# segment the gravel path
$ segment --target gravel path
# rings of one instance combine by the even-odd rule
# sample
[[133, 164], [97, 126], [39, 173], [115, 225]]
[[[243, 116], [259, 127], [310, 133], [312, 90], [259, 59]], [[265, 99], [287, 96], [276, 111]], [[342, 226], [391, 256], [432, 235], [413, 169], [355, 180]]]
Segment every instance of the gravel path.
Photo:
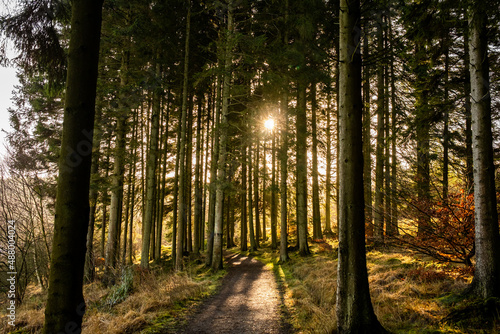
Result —
[[246, 334], [259, 334], [263, 333], [276, 334], [292, 333], [292, 327], [284, 322], [280, 310], [281, 299], [273, 273], [260, 262], [254, 259], [240, 255], [226, 253], [226, 259], [229, 265], [228, 273], [224, 278], [219, 292], [201, 304], [195, 314], [188, 319], [186, 327], [179, 333], [197, 333], [218, 334], [223, 333]]

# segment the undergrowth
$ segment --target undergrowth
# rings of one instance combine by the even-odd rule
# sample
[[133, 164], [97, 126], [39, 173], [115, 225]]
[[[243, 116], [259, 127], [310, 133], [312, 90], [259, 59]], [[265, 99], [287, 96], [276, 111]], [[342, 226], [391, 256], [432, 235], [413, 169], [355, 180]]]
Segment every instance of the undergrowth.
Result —
[[[174, 328], [178, 328], [194, 306], [198, 304], [204, 298], [214, 293], [226, 271], [213, 272], [205, 267], [199, 259], [194, 259], [182, 273], [173, 273], [170, 267], [163, 265], [153, 265], [149, 271], [142, 270], [137, 266], [124, 268], [116, 285], [109, 288], [105, 287], [99, 280], [84, 286], [84, 296], [87, 307], [84, 317], [82, 333], [94, 334], [115, 333], [142, 333], [146, 334], [161, 333], [168, 333]], [[46, 293], [34, 287], [25, 302], [17, 310], [16, 325], [14, 329], [6, 327], [6, 320], [0, 324], [0, 333], [40, 333], [43, 325]]]
[[[497, 319], [499, 308], [494, 307], [498, 301], [478, 305], [466, 306], [472, 303], [460, 296], [472, 279], [472, 272], [461, 266], [440, 263], [428, 257], [423, 257], [411, 251], [388, 248], [370, 250], [367, 254], [367, 264], [372, 302], [376, 314], [386, 329], [393, 333], [499, 333]], [[318, 243], [310, 243], [312, 254], [306, 257], [301, 257], [294, 252], [289, 252], [290, 260], [286, 263], [279, 263], [279, 251], [261, 250], [249, 254], [264, 262], [273, 270], [282, 290], [285, 310], [290, 317], [289, 321], [299, 333], [336, 333], [335, 301], [336, 297], [337, 263], [336, 241], [327, 240], [333, 250], [325, 252], [325, 241]]]

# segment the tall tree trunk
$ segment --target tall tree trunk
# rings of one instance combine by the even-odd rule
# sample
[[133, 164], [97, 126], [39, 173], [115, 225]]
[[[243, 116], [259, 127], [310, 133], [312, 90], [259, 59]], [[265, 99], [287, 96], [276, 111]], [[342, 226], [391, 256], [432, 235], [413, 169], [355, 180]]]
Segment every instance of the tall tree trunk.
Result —
[[99, 169], [100, 151], [100, 144], [102, 135], [101, 124], [102, 109], [96, 111], [94, 126], [91, 171], [91, 179], [89, 197], [90, 210], [89, 217], [89, 222], [86, 246], [87, 248], [84, 275], [87, 282], [93, 281], [95, 276], [94, 253], [93, 247], [94, 239], [94, 233], [97, 204], [98, 192]]
[[203, 140], [201, 131], [202, 111], [202, 99], [199, 97], [198, 111], [197, 116], [196, 139], [196, 153], [195, 176], [195, 196], [194, 219], [194, 236], [194, 246], [193, 250], [195, 253], [199, 253], [201, 246], [200, 238], [202, 225], [202, 187], [201, 183], [202, 163], [201, 159], [202, 159], [201, 149]]
[[208, 96], [208, 108], [206, 125], [205, 148], [204, 160], [205, 159], [203, 174], [203, 201], [202, 224], [200, 237], [201, 241], [201, 250], [204, 251], [205, 249], [205, 240], [206, 236], [205, 232], [207, 223], [207, 186], [208, 170], [209, 152], [213, 147], [213, 141], [210, 140], [211, 118], [213, 118], [213, 104], [212, 91]]
[[[285, 73], [285, 83], [282, 87], [280, 106], [281, 125], [280, 129], [281, 148], [279, 153], [280, 165], [280, 262], [283, 263], [289, 261], [288, 250], [288, 226], [287, 222], [288, 214], [288, 207], [287, 203], [288, 199], [287, 192], [288, 164], [288, 89], [288, 78]], [[288, 44], [288, 31], [286, 27], [288, 25], [289, 17], [289, 0], [285, 0], [284, 17], [285, 28], [283, 42], [286, 47]]]
[[464, 25], [464, 64], [465, 62], [464, 71], [465, 80], [464, 89], [465, 102], [464, 111], [466, 124], [465, 131], [466, 152], [465, 153], [466, 164], [465, 171], [465, 179], [466, 181], [465, 188], [468, 194], [473, 192], [474, 183], [473, 176], [473, 165], [472, 142], [472, 133], [471, 110], [471, 91], [470, 68], [469, 43], [469, 31], [468, 24], [467, 21]]
[[271, 247], [273, 250], [277, 248], [277, 210], [276, 187], [277, 189], [276, 180], [276, 132], [274, 128], [272, 131], [272, 165], [271, 188]]
[[297, 202], [297, 225], [299, 252], [302, 257], [309, 254], [307, 239], [307, 139], [306, 90], [306, 85], [299, 78], [298, 84], [296, 127], [296, 150], [296, 154]]
[[[109, 199], [107, 188], [103, 189], [102, 202], [102, 217], [101, 238], [100, 242], [101, 252], [101, 257], [105, 259], [106, 253], [106, 248], [105, 250], [106, 240], [106, 230], [108, 214], [107, 213], [107, 206]], [[111, 137], [109, 137], [106, 150], [106, 160], [104, 164], [105, 168], [105, 179], [109, 179], [109, 171], [110, 153]]]
[[430, 199], [430, 132], [430, 109], [428, 99], [429, 92], [427, 86], [427, 78], [428, 66], [425, 61], [428, 57], [426, 53], [426, 46], [420, 41], [416, 41], [415, 54], [417, 64], [415, 70], [417, 75], [415, 111], [416, 137], [417, 160], [416, 183], [418, 203], [420, 210], [418, 216], [418, 223], [417, 232], [418, 236], [424, 236], [429, 232], [430, 226], [430, 217], [424, 208], [428, 208], [428, 203]]
[[[375, 185], [374, 225], [374, 241], [377, 243], [384, 243], [384, 160], [384, 144], [385, 138], [384, 134], [385, 124], [385, 117], [384, 65], [381, 61], [377, 65], [377, 126], [376, 149]], [[384, 46], [383, 41], [382, 14], [377, 15], [377, 51], [381, 56]]]
[[186, 193], [185, 186], [186, 172], [184, 164], [186, 153], [187, 112], [188, 104], [188, 86], [189, 64], [189, 46], [191, 22], [191, 8], [189, 3], [186, 19], [186, 35], [185, 42], [183, 84], [182, 103], [180, 124], [179, 125], [181, 129], [180, 134], [179, 162], [183, 166], [179, 165], [178, 192], [178, 199], [177, 232], [176, 247], [175, 270], [179, 271], [183, 269], [183, 247], [186, 212], [187, 199], [185, 197]]
[[248, 237], [247, 208], [247, 148], [246, 143], [242, 142], [241, 169], [242, 167], [241, 176], [241, 182], [242, 186], [241, 193], [241, 234], [240, 245], [241, 251], [248, 251], [248, 240], [247, 242]]
[[260, 239], [261, 234], [260, 233], [261, 229], [260, 225], [259, 202], [259, 182], [260, 152], [260, 141], [257, 137], [255, 147], [255, 153], [254, 158], [255, 164], [253, 169], [254, 175], [253, 182], [254, 180], [254, 196], [255, 218], [255, 235], [256, 247], [260, 247]]
[[359, 51], [359, 37], [360, 5], [359, 0], [340, 0], [340, 31], [339, 126], [339, 139], [340, 145], [339, 162], [339, 245], [337, 291], [337, 298], [336, 303], [339, 334], [350, 333], [384, 333], [385, 331], [376, 318], [371, 303], [366, 265], [364, 201], [362, 133], [362, 120], [363, 106], [361, 94], [361, 55]]
[[322, 239], [323, 237], [321, 226], [320, 203], [319, 185], [318, 174], [318, 150], [317, 127], [316, 113], [317, 111], [316, 88], [316, 84], [313, 80], [310, 95], [311, 93], [311, 107], [312, 117], [311, 121], [312, 131], [312, 195], [313, 217], [313, 239]]
[[56, 210], [47, 302], [45, 310], [45, 320], [43, 334], [65, 332], [69, 327], [74, 331], [80, 331], [85, 310], [85, 304], [82, 292], [87, 232], [89, 221], [89, 191], [96, 90], [102, 9], [102, 0], [87, 1], [73, 0], [72, 5], [71, 29], [68, 61], [63, 129], [56, 200]]
[[188, 116], [186, 150], [186, 162], [185, 164], [187, 171], [185, 180], [186, 184], [186, 197], [187, 203], [186, 210], [185, 241], [185, 250], [189, 253], [193, 252], [192, 233], [192, 220], [193, 214], [192, 198], [193, 200], [192, 191], [192, 160], [193, 154], [192, 154], [193, 122], [193, 108], [192, 97], [191, 97]]
[[215, 214], [216, 190], [216, 185], [218, 170], [219, 151], [220, 145], [219, 138], [220, 128], [219, 130], [220, 120], [221, 104], [222, 92], [221, 75], [219, 75], [217, 82], [216, 104], [215, 111], [215, 118], [213, 122], [212, 141], [213, 150], [211, 155], [210, 178], [209, 213], [207, 235], [207, 248], [205, 266], [211, 266], [213, 254], [214, 236]]
[[[128, 236], [128, 256], [127, 263], [131, 266], [133, 262], [132, 260], [133, 256], [132, 251], [133, 247], [133, 238], [132, 240], [133, 232], [134, 211], [135, 203], [135, 199], [136, 179], [137, 159], [138, 135], [138, 126], [139, 128], [138, 119], [139, 116], [137, 112], [134, 116], [134, 124], [132, 153], [131, 170], [131, 177], [129, 185], [131, 187], [130, 204], [130, 208]], [[124, 257], [125, 259], [126, 252], [124, 248]]]
[[173, 200], [172, 235], [172, 244], [171, 249], [172, 255], [172, 259], [177, 259], [177, 230], [178, 212], [179, 214], [178, 208], [179, 184], [180, 152], [181, 130], [181, 124], [180, 126], [181, 119], [179, 119], [179, 123], [177, 127], [177, 145], [174, 176]]
[[[288, 226], [287, 222], [288, 208], [287, 202], [288, 198], [287, 193], [288, 163], [288, 95], [286, 91], [284, 91], [281, 96], [281, 103], [280, 108], [282, 125], [280, 129], [281, 146], [280, 153], [280, 262], [283, 263], [289, 261], [288, 250]], [[288, 0], [286, 0], [286, 16], [288, 16]], [[284, 85], [284, 90], [288, 86]]]
[[125, 159], [126, 137], [128, 125], [128, 118], [130, 110], [127, 104], [124, 90], [128, 83], [128, 73], [129, 54], [126, 50], [122, 56], [121, 74], [122, 73], [120, 85], [122, 90], [117, 118], [114, 163], [112, 179], [110, 213], [108, 236], [106, 248], [106, 284], [115, 284], [110, 270], [116, 266], [118, 260], [120, 235], [122, 218], [123, 194], [124, 172]]
[[165, 126], [165, 132], [163, 135], [164, 139], [162, 151], [161, 149], [160, 154], [162, 160], [161, 179], [160, 181], [161, 189], [160, 191], [160, 186], [158, 187], [160, 194], [158, 201], [157, 229], [156, 238], [157, 239], [155, 243], [156, 244], [155, 257], [160, 260], [161, 252], [163, 229], [163, 221], [165, 204], [164, 204], [166, 193], [166, 186], [167, 164], [167, 156], [168, 158], [167, 150], [169, 135], [170, 107], [169, 109], [170, 97], [170, 90], [168, 90], [167, 95], [168, 97], [166, 103], [166, 119], [164, 120]]
[[[373, 214], [372, 191], [372, 161], [371, 156], [372, 152], [371, 137], [371, 126], [370, 83], [371, 67], [366, 64], [363, 68], [363, 129], [363, 149], [364, 169], [363, 173], [364, 177], [364, 181], [365, 211], [366, 233], [369, 238], [374, 237]], [[363, 41], [363, 58], [368, 60], [369, 54], [369, 45], [367, 29], [366, 25], [364, 28], [365, 31]]]
[[470, 64], [472, 128], [474, 185], [476, 266], [471, 290], [480, 298], [500, 297], [500, 242], [495, 183], [495, 168], [493, 162], [491, 107], [491, 99], [489, 87], [488, 39], [487, 24], [488, 20], [487, 11], [487, 2], [473, 1], [468, 8], [469, 28], [469, 48]]
[[448, 179], [449, 169], [449, 110], [449, 77], [449, 51], [448, 32], [445, 39], [446, 48], [445, 55], [445, 62], [444, 85], [444, 108], [443, 115], [444, 113], [443, 138], [443, 181], [442, 179], [443, 192], [442, 196], [443, 198], [443, 202], [445, 205], [448, 203], [449, 183]]
[[[384, 112], [385, 116], [385, 129], [384, 127], [385, 135], [384, 156], [385, 160], [384, 165], [385, 168], [384, 173], [384, 196], [385, 198], [384, 205], [386, 233], [385, 232], [386, 236], [390, 236], [394, 234], [392, 228], [391, 221], [391, 217], [392, 197], [390, 192], [391, 186], [391, 161], [390, 148], [391, 132], [390, 134], [391, 126], [391, 122], [389, 108], [389, 67], [386, 65], [384, 69], [384, 76], [385, 86], [384, 91], [386, 92], [384, 105], [385, 109]], [[388, 49], [387, 38], [386, 39], [384, 49]], [[384, 20], [384, 24], [386, 23]]]
[[[391, 48], [390, 60], [391, 82], [391, 131], [392, 135], [391, 140], [391, 154], [392, 158], [391, 163], [391, 193], [392, 197], [391, 206], [390, 222], [391, 230], [391, 235], [399, 235], [398, 217], [397, 194], [397, 153], [396, 149], [397, 137], [397, 117], [396, 94], [396, 78], [394, 62], [394, 50]], [[389, 31], [390, 45], [394, 46], [393, 40], [392, 23], [391, 17], [389, 15]]]
[[262, 175], [262, 240], [265, 241], [267, 240], [266, 229], [266, 195], [267, 191], [266, 189], [267, 167], [266, 165], [267, 163], [266, 140], [264, 139], [262, 148], [263, 146]]
[[332, 148], [331, 141], [332, 141], [331, 126], [331, 94], [329, 91], [328, 96], [328, 104], [326, 112], [327, 119], [326, 130], [326, 164], [325, 187], [325, 226], [324, 233], [328, 235], [328, 234], [332, 235], [331, 220], [331, 190], [332, 186], [331, 183], [332, 151], [331, 153]]
[[[147, 156], [146, 177], [146, 202], [143, 226], [143, 230], [141, 256], [141, 268], [145, 269], [149, 269], [149, 263], [151, 234], [153, 226], [153, 216], [154, 202], [156, 201], [155, 192], [157, 175], [156, 171], [159, 151], [158, 147], [160, 123], [161, 102], [162, 86], [157, 86], [153, 92], [153, 100], [151, 120], [151, 126], [150, 145]], [[160, 63], [156, 63], [156, 75], [160, 81], [161, 75]]]
[[252, 144], [248, 148], [248, 159], [247, 163], [248, 167], [248, 221], [249, 229], [250, 247], [250, 251], [254, 251], [257, 250], [257, 244], [255, 238], [255, 234], [253, 218], [253, 213], [252, 184], [252, 164]]
[[226, 166], [227, 152], [228, 130], [229, 124], [228, 120], [229, 106], [232, 57], [233, 39], [233, 15], [232, 0], [228, 2], [227, 15], [227, 22], [226, 43], [224, 55], [224, 69], [222, 99], [222, 105], [219, 154], [216, 191], [215, 212], [214, 237], [212, 267], [215, 271], [223, 268], [222, 250], [223, 232], [222, 228], [223, 218], [223, 205], [226, 177]]

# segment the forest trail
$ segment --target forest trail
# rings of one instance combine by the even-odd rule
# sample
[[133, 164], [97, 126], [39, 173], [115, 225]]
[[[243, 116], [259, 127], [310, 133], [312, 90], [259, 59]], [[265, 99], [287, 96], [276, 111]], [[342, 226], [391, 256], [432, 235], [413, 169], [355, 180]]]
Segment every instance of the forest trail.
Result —
[[223, 279], [219, 292], [202, 303], [194, 314], [188, 319], [187, 324], [179, 333], [200, 333], [215, 334], [223, 333], [246, 334], [278, 334], [293, 333], [292, 327], [283, 321], [280, 310], [281, 298], [273, 273], [262, 263], [252, 258], [238, 254], [226, 253], [225, 257], [228, 264], [228, 273]]

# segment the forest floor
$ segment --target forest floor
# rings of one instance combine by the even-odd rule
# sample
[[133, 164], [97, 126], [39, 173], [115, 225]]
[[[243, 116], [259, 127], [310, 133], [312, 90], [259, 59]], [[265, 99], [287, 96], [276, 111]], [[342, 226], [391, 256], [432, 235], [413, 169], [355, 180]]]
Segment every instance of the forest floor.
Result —
[[[235, 248], [225, 252], [225, 269], [215, 272], [204, 266], [203, 256], [190, 256], [183, 272], [174, 274], [169, 256], [148, 271], [141, 271], [138, 265], [125, 268], [119, 273], [119, 284], [106, 288], [99, 279], [83, 288], [87, 306], [82, 333], [107, 334], [141, 333], [146, 334], [209, 333], [336, 333], [335, 307], [337, 271], [337, 240], [329, 238], [323, 241], [310, 243], [311, 255], [303, 257], [290, 251], [290, 261], [279, 263], [279, 251], [270, 249], [267, 241], [257, 252], [242, 252]], [[472, 268], [440, 262], [401, 247], [386, 246], [377, 248], [367, 247], [367, 260], [372, 301], [376, 314], [383, 325], [393, 334], [500, 334], [500, 300], [477, 301], [464, 299], [462, 294], [472, 279]], [[32, 285], [18, 310], [15, 328], [9, 328], [6, 321], [0, 321], [0, 333], [9, 332], [18, 334], [39, 333], [42, 329], [46, 292]], [[0, 319], [5, 319], [5, 302], [0, 299]]]
[[222, 281], [220, 291], [198, 306], [196, 311], [187, 319], [186, 324], [178, 333], [222, 333], [257, 334], [266, 333], [271, 334], [290, 333], [294, 330], [284, 319], [281, 313], [282, 296], [281, 296], [273, 273], [260, 261], [248, 256], [226, 252], [225, 256], [228, 268], [227, 274]]

